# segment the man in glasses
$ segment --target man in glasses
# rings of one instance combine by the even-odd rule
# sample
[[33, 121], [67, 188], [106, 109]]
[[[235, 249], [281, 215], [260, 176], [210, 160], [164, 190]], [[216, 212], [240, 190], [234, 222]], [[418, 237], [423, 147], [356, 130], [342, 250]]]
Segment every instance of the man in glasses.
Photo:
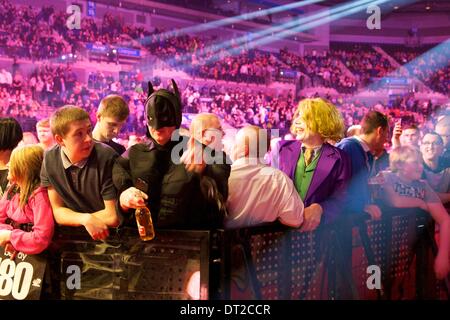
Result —
[[444, 151], [441, 160], [444, 166], [446, 167], [450, 167], [450, 116], [447, 115], [438, 121], [435, 128], [435, 132], [440, 135], [443, 141]]
[[444, 205], [449, 206], [450, 198], [450, 168], [444, 166], [441, 160], [441, 157], [444, 151], [444, 141], [440, 135], [435, 132], [432, 132], [425, 135], [422, 140], [420, 150], [421, 150], [424, 166], [423, 176], [428, 182], [432, 188], [437, 194]]

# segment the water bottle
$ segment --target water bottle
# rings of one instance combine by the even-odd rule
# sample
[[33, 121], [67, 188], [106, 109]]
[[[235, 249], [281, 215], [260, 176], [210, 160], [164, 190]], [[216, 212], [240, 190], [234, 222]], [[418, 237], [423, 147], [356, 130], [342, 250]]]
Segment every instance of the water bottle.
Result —
[[147, 207], [144, 206], [136, 209], [135, 213], [138, 229], [138, 230], [141, 240], [146, 241], [152, 240], [155, 236], [155, 233], [153, 224], [150, 211]]

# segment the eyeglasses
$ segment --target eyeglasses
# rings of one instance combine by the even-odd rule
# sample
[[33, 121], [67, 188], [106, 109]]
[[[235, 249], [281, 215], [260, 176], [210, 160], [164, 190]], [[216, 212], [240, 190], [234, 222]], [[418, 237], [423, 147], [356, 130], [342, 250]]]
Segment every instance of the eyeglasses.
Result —
[[425, 141], [427, 142], [422, 142], [422, 145], [425, 146], [442, 146], [443, 144], [439, 142], [431, 142]]

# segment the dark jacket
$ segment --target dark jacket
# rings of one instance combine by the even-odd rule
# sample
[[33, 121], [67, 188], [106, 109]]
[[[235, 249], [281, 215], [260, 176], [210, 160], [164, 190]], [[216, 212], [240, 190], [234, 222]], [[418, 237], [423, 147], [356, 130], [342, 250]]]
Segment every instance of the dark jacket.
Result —
[[[226, 200], [228, 193], [228, 179], [230, 172], [230, 165], [226, 164], [226, 156], [223, 152], [218, 157], [223, 158], [223, 164], [207, 165], [202, 175], [186, 171], [184, 164], [176, 163], [186, 148], [188, 139], [181, 137], [179, 141], [171, 141], [164, 146], [160, 146], [150, 139], [147, 143], [134, 145], [117, 161], [113, 171], [114, 183], [120, 192], [132, 186], [136, 186], [136, 182], [139, 177], [148, 183], [149, 206], [156, 228], [194, 229], [211, 229], [221, 227], [224, 213], [220, 207]], [[219, 191], [210, 193], [210, 189]], [[131, 218], [131, 225], [136, 224]], [[174, 159], [170, 158], [173, 152]], [[213, 150], [207, 149], [213, 154]]]

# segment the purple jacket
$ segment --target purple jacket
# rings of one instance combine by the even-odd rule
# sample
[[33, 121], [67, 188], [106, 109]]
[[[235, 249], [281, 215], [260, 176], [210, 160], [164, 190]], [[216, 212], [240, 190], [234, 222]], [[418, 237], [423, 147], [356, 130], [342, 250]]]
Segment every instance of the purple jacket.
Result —
[[[304, 201], [305, 208], [313, 203], [317, 203], [321, 205], [324, 211], [322, 221], [329, 223], [334, 221], [342, 211], [346, 201], [347, 186], [351, 178], [351, 162], [349, 157], [344, 151], [333, 146], [327, 143], [324, 143], [321, 151], [320, 156]], [[291, 141], [280, 141], [272, 154], [272, 166], [279, 169], [288, 175], [294, 182], [296, 166], [301, 152], [301, 142], [296, 140]]]

